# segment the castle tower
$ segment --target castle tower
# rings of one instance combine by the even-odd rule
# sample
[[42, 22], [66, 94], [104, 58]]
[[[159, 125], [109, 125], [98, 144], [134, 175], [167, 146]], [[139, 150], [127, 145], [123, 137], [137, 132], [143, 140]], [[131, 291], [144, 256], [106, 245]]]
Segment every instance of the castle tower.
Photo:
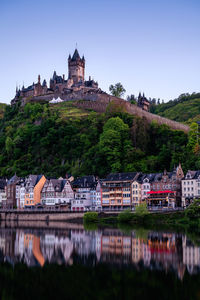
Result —
[[68, 78], [73, 80], [73, 83], [77, 83], [80, 81], [84, 81], [85, 63], [84, 55], [81, 59], [77, 49], [75, 49], [75, 51], [71, 59], [71, 55], [69, 55], [68, 62], [68, 67], [69, 73]]

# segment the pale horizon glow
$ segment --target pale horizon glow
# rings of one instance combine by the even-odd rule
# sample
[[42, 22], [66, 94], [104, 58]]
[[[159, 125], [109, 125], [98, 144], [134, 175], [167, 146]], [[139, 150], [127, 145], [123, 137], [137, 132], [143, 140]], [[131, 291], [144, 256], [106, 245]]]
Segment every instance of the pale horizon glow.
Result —
[[93, 1], [89, 0], [72, 2], [67, 0], [59, 0], [55, 2], [51, 0], [37, 0], [33, 1], [17, 0], [0, 0], [0, 34], [1, 38], [0, 49], [0, 102], [9, 103], [15, 94], [16, 85], [26, 87], [37, 81], [38, 74], [41, 74], [41, 81], [46, 78], [48, 85], [55, 69], [58, 75], [68, 76], [68, 66], [67, 61], [69, 53], [73, 54], [76, 44], [80, 55], [84, 54], [86, 61], [86, 68], [85, 73], [86, 79], [90, 76], [99, 83], [101, 89], [108, 92], [111, 84], [121, 82], [126, 90], [126, 96], [132, 94], [137, 96], [139, 92], [144, 92], [147, 97], [156, 98], [166, 101], [176, 98], [183, 93], [200, 92], [199, 72], [200, 66], [200, 28], [199, 24], [200, 6], [200, 0], [137, 0], [100, 0]]

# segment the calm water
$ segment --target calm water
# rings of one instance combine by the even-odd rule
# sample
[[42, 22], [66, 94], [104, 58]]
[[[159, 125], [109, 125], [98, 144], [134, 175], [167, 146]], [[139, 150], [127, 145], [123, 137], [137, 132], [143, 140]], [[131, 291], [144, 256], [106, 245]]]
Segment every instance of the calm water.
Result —
[[148, 230], [143, 228], [128, 230], [112, 229], [108, 228], [95, 230], [85, 230], [82, 225], [70, 224], [70, 228], [60, 229], [20, 229], [0, 228], [0, 257], [1, 263], [8, 262], [13, 265], [20, 262], [24, 263], [29, 267], [38, 266], [42, 268], [46, 264], [54, 264], [70, 266], [75, 263], [93, 266], [103, 263], [107, 265], [113, 265], [122, 267], [131, 266], [146, 268], [152, 270], [163, 270], [166, 272], [174, 272], [178, 278], [183, 279], [185, 272], [192, 274], [200, 274], [200, 245], [197, 238], [193, 239], [185, 234], [181, 234], [173, 232]]

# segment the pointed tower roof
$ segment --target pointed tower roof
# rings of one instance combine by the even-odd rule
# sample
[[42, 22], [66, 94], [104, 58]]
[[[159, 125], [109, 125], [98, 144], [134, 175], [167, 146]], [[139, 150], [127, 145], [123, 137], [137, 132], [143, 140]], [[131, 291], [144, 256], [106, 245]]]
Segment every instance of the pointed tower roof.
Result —
[[80, 56], [77, 49], [76, 48], [72, 58], [72, 61], [76, 61], [76, 60], [80, 59]]

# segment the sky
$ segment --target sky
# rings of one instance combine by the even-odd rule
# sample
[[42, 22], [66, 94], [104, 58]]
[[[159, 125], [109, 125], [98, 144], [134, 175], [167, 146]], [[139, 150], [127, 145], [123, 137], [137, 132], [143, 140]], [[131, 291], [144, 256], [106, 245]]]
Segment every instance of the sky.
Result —
[[69, 53], [73, 54], [76, 44], [80, 55], [85, 55], [86, 63], [85, 73], [86, 79], [90, 76], [98, 82], [101, 89], [108, 92], [111, 84], [121, 82], [126, 90], [126, 96], [132, 94], [137, 96], [139, 92], [144, 92], [147, 97], [156, 98], [166, 101], [176, 98], [183, 93], [200, 92], [200, 0], [88, 0], [78, 0], [74, 1], [62, 0], [28, 0], [0, 0], [0, 102], [9, 103], [15, 94], [16, 86], [27, 86], [37, 81], [38, 74], [48, 82], [55, 69], [58, 75], [68, 74], [67, 60]]

